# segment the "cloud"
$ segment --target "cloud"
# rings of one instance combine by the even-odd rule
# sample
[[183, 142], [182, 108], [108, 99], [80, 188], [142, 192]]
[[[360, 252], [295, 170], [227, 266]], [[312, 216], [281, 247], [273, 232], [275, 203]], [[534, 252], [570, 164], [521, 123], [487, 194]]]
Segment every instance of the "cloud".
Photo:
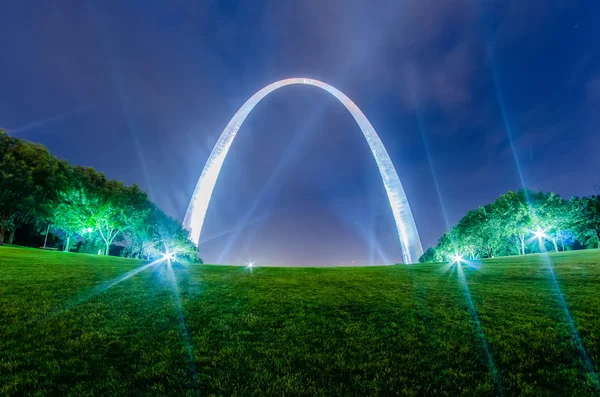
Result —
[[[437, 106], [446, 109], [455, 109], [471, 101], [471, 74], [474, 70], [475, 56], [478, 52], [474, 32], [479, 24], [477, 4], [471, 1], [463, 0], [438, 2], [433, 0], [402, 2], [395, 1], [379, 2], [375, 8], [372, 3], [326, 1], [294, 2], [285, 6], [276, 6], [277, 10], [272, 12], [274, 17], [266, 21], [268, 31], [278, 32], [274, 41], [281, 49], [288, 48], [294, 49], [293, 54], [286, 54], [285, 59], [275, 59], [272, 63], [282, 70], [317, 70], [321, 76], [333, 80], [339, 79], [350, 85], [362, 84], [375, 86], [379, 89], [401, 91], [404, 106], [409, 109], [424, 105]], [[416, 90], [411, 98], [408, 89]]]
[[446, 53], [434, 62], [426, 62], [418, 60], [407, 61], [403, 66], [404, 83], [409, 94], [401, 97], [405, 99], [405, 105], [410, 108], [414, 108], [425, 105], [434, 105], [446, 110], [453, 110], [466, 105], [472, 100], [471, 75], [474, 68], [472, 50], [467, 43], [463, 42]]

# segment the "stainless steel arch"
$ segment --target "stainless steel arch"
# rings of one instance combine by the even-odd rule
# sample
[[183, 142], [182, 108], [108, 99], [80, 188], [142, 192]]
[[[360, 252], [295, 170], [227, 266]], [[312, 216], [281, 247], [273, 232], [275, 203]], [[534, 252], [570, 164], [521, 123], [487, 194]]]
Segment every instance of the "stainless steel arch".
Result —
[[408, 264], [417, 260], [422, 255], [423, 251], [418, 233], [406, 195], [388, 153], [375, 130], [371, 124], [355, 103], [344, 94], [332, 86], [317, 80], [305, 78], [291, 78], [275, 82], [263, 88], [246, 101], [233, 117], [223, 131], [204, 167], [195, 189], [187, 210], [183, 225], [190, 233], [190, 240], [197, 245], [199, 240], [205, 217], [214, 187], [228, 151], [239, 129], [246, 118], [258, 102], [275, 90], [284, 86], [296, 84], [304, 84], [318, 87], [328, 92], [338, 99], [348, 110], [360, 127], [376, 161], [390, 202], [402, 249], [404, 262]]

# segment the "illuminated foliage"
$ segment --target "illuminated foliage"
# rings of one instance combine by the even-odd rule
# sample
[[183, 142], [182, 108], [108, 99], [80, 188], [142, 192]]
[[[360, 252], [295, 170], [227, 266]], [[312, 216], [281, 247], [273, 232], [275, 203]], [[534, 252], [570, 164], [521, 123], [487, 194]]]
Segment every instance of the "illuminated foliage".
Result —
[[571, 200], [570, 202], [574, 209], [572, 212], [572, 225], [577, 237], [586, 247], [595, 248], [600, 248], [600, 195]]
[[149, 259], [160, 256], [167, 249], [197, 261], [196, 247], [189, 242], [188, 235], [179, 222], [165, 215], [137, 185], [127, 186], [120, 182], [106, 178], [104, 174], [89, 167], [72, 166], [55, 158], [43, 146], [11, 137], [0, 130], [0, 245], [4, 240], [5, 231], [10, 230], [9, 242], [12, 243], [17, 227], [25, 223], [43, 225], [44, 233], [47, 225], [51, 223], [51, 230], [64, 237], [63, 250], [69, 251], [75, 241], [78, 251], [83, 246], [85, 251], [107, 255], [120, 253], [125, 256]]
[[440, 238], [436, 247], [429, 250], [421, 257], [420, 262], [451, 261], [452, 256], [458, 253], [467, 259], [492, 258], [497, 256], [520, 255], [550, 250], [557, 252], [581, 247], [600, 248], [600, 198], [596, 196], [565, 200], [554, 193], [534, 192], [526, 190], [516, 191], [510, 191], [502, 195], [493, 203], [468, 212], [451, 230]]
[[[29, 215], [39, 218], [44, 218], [49, 215], [50, 209], [58, 197], [60, 189], [64, 183], [64, 175], [62, 171], [66, 164], [53, 157], [46, 148], [40, 145], [10, 137], [0, 130], [0, 245], [4, 240], [4, 236], [10, 220], [23, 219]], [[13, 228], [19, 225], [13, 223]]]

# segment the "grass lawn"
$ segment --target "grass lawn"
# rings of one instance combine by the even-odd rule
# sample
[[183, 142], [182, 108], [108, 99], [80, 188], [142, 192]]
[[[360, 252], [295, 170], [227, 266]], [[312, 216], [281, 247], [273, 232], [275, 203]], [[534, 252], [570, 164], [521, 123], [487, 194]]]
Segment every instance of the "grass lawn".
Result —
[[[550, 254], [557, 285], [542, 255], [484, 260], [479, 270], [448, 268], [441, 264], [353, 268], [246, 268], [199, 265], [153, 265], [118, 283], [128, 273], [146, 263], [131, 260], [7, 247], [0, 247], [0, 395], [157, 395], [291, 396], [408, 395], [595, 395], [600, 393], [597, 382], [600, 363], [600, 250]], [[557, 287], [561, 291], [573, 322], [567, 315]]]

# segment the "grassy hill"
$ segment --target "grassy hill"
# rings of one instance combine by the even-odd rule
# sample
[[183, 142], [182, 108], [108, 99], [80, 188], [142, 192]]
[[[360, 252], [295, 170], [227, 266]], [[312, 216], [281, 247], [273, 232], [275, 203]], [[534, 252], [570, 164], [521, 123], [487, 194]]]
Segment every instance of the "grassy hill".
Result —
[[347, 395], [592, 395], [600, 393], [597, 382], [600, 363], [600, 250], [550, 254], [554, 277], [543, 254], [483, 261], [479, 270], [436, 264], [385, 267], [339, 268], [246, 268], [158, 263], [134, 274], [145, 263], [123, 259], [0, 247], [0, 395], [224, 395], [228, 396]]

